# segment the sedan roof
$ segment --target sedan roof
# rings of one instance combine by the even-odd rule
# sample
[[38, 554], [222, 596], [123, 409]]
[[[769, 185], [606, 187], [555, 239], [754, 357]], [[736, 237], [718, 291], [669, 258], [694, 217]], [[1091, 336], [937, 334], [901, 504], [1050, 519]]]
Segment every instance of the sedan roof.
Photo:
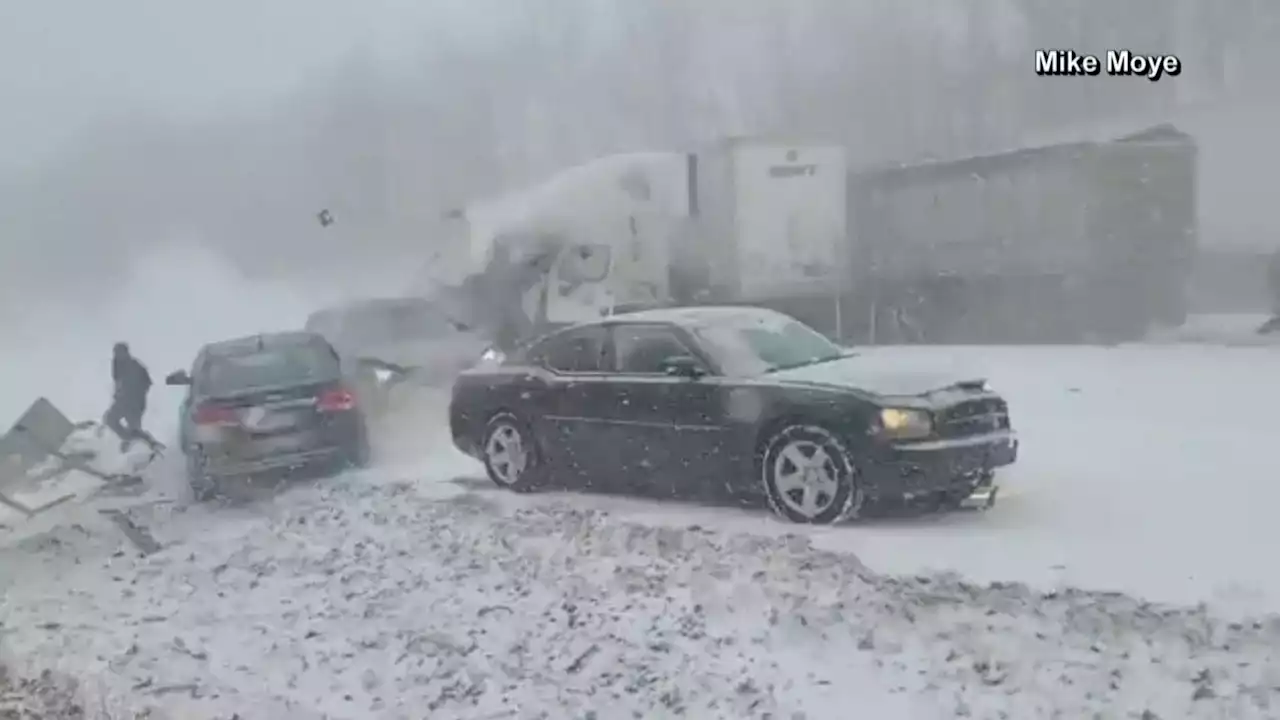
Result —
[[788, 316], [770, 309], [750, 306], [700, 306], [694, 307], [660, 308], [620, 314], [606, 317], [585, 324], [607, 324], [613, 322], [643, 322], [668, 323], [688, 327], [702, 327], [710, 325], [725, 325], [775, 323], [794, 320]]

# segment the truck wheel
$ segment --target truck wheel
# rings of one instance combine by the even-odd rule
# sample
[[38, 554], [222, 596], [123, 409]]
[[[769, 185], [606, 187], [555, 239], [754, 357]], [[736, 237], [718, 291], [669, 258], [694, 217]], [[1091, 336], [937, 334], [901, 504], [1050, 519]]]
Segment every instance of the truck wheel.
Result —
[[829, 524], [856, 516], [865, 500], [852, 453], [841, 439], [821, 426], [796, 421], [781, 424], [774, 430], [767, 433], [758, 453], [761, 478], [770, 508], [778, 515], [792, 522], [808, 524]]
[[489, 477], [497, 486], [517, 492], [529, 492], [543, 484], [546, 469], [536, 440], [529, 426], [510, 412], [499, 412], [487, 422], [481, 446], [481, 457]]

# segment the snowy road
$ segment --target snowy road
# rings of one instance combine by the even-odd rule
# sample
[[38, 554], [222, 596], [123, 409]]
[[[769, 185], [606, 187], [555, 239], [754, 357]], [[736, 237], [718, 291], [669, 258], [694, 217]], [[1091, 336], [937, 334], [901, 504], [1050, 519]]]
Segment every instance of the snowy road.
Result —
[[1011, 580], [1119, 590], [1154, 599], [1186, 603], [1213, 601], [1222, 609], [1255, 612], [1280, 610], [1280, 576], [1269, 571], [1265, 548], [1280, 546], [1280, 486], [1276, 479], [1276, 408], [1280, 408], [1280, 348], [1174, 347], [974, 349], [955, 351], [963, 361], [990, 368], [993, 381], [1009, 398], [1023, 442], [1023, 454], [1005, 481], [1020, 493], [986, 517], [956, 517], [914, 525], [868, 526], [822, 542], [858, 551], [867, 563], [887, 571], [911, 572], [924, 567], [947, 568], [979, 580]]
[[[478, 475], [475, 463], [440, 450], [425, 463], [340, 478], [246, 511], [159, 505], [135, 511], [167, 549], [142, 558], [92, 512], [0, 555], [11, 585], [0, 610], [5, 652], [35, 666], [55, 665], [133, 704], [162, 703], [176, 718], [273, 709], [272, 717], [613, 718], [846, 718], [852, 706], [875, 718], [1064, 717], [1276, 717], [1280, 700], [1280, 623], [1270, 619], [1232, 623], [1217, 613], [1269, 613], [1280, 608], [1280, 577], [1270, 571], [1269, 549], [1280, 542], [1270, 444], [1280, 398], [1275, 349], [1148, 346], [1113, 348], [884, 349], [907, 362], [943, 351], [963, 366], [983, 368], [1008, 399], [1023, 440], [1023, 457], [1005, 480], [1015, 494], [989, 513], [868, 522], [840, 528], [800, 529], [756, 513], [573, 494], [510, 496], [464, 478]], [[1146, 600], [1210, 604], [1209, 610], [1163, 609], [1123, 596], [1064, 589], [1047, 599], [1020, 585], [964, 586], [956, 579], [1121, 591]]]

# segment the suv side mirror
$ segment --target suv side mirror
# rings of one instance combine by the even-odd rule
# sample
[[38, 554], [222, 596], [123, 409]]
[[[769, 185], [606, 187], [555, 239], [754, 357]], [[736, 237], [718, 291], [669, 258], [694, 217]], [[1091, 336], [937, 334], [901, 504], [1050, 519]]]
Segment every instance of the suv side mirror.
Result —
[[165, 384], [169, 386], [188, 386], [192, 384], [192, 380], [185, 370], [176, 370], [165, 377]]
[[660, 366], [663, 372], [668, 376], [695, 379], [700, 378], [708, 374], [702, 363], [694, 357], [686, 355], [671, 356], [663, 361]]

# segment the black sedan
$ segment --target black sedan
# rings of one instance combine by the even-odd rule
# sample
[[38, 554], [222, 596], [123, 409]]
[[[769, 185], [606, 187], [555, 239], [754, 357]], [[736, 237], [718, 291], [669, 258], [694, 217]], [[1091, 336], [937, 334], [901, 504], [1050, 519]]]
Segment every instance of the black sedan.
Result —
[[797, 523], [830, 523], [856, 515], [866, 501], [935, 500], [943, 507], [990, 506], [996, 498], [995, 469], [1015, 461], [1018, 446], [1004, 400], [981, 379], [940, 377], [886, 370], [873, 360], [843, 348], [789, 316], [763, 309], [702, 307], [656, 310], [618, 315], [560, 330], [460, 375], [454, 386], [449, 418], [455, 446], [483, 462], [492, 481], [517, 492], [531, 490], [552, 480], [659, 496], [703, 497], [767, 503], [776, 513]]
[[285, 478], [297, 471], [335, 471], [368, 463], [369, 449], [365, 420], [349, 381], [344, 378], [337, 353], [322, 336], [309, 332], [284, 332], [233, 339], [204, 346], [199, 352], [190, 372], [179, 370], [166, 377], [166, 384], [189, 388], [181, 405], [180, 444], [187, 461], [188, 478], [198, 499], [224, 493], [233, 494]]

